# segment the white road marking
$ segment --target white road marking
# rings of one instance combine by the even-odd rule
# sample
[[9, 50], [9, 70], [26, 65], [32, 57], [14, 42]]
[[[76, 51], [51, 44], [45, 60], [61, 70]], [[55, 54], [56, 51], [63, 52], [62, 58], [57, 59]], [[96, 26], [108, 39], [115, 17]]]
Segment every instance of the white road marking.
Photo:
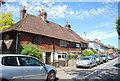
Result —
[[98, 70], [96, 70], [89, 74], [84, 77], [84, 79], [88, 77], [99, 70], [99, 69], [101, 69], [105, 67], [109, 64], [119, 59], [117, 58], [109, 62], [105, 65], [99, 68], [98, 69]]

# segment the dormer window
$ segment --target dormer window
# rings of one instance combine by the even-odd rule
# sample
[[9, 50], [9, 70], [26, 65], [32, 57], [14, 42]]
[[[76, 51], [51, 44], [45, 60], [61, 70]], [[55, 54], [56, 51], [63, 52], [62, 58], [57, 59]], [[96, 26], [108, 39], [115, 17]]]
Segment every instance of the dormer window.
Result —
[[67, 41], [63, 40], [60, 40], [60, 46], [67, 47]]

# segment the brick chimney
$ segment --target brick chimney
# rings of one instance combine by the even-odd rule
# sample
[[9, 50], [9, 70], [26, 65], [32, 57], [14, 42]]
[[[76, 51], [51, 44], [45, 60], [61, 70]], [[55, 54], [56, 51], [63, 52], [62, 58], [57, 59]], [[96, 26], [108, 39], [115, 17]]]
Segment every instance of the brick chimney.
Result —
[[27, 7], [23, 6], [20, 12], [20, 20], [24, 19], [26, 16], [27, 15], [26, 10], [25, 8]]
[[47, 13], [43, 11], [45, 10], [42, 9], [40, 10], [39, 11], [39, 15], [37, 16], [40, 16], [44, 22], [47, 22]]
[[71, 28], [71, 26], [69, 22], [66, 22], [66, 26], [65, 24], [66, 29], [70, 30]]

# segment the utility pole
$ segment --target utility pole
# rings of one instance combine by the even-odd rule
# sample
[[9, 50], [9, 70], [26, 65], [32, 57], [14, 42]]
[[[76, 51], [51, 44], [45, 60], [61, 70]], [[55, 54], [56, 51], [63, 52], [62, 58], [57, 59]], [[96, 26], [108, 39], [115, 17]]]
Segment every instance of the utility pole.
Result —
[[84, 39], [86, 40], [86, 32], [83, 32], [83, 33], [85, 37]]

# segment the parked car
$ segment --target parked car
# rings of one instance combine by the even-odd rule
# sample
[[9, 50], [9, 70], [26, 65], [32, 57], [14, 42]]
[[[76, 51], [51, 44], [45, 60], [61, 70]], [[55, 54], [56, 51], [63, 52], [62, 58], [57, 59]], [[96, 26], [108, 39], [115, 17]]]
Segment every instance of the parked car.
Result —
[[47, 81], [55, 80], [56, 78], [56, 68], [53, 66], [52, 66], [45, 64], [41, 61], [35, 58], [30, 56], [20, 55], [4, 54], [6, 55], [0, 55], [0, 77], [3, 81], [7, 81], [11, 79], [32, 79], [49, 80]]
[[97, 65], [97, 62], [95, 57], [91, 56], [86, 56], [82, 57], [78, 62], [77, 60], [76, 65], [77, 69], [79, 67], [90, 67], [91, 68], [93, 66]]
[[108, 55], [108, 60], [110, 60], [114, 59], [114, 56], [112, 55]]
[[117, 58], [119, 56], [117, 54], [113, 54], [114, 58]]
[[103, 63], [103, 58], [98, 54], [94, 55], [91, 55], [96, 58], [97, 62], [98, 65], [102, 63]]
[[108, 55], [104, 54], [100, 54], [101, 58], [102, 57], [104, 62], [108, 62]]

